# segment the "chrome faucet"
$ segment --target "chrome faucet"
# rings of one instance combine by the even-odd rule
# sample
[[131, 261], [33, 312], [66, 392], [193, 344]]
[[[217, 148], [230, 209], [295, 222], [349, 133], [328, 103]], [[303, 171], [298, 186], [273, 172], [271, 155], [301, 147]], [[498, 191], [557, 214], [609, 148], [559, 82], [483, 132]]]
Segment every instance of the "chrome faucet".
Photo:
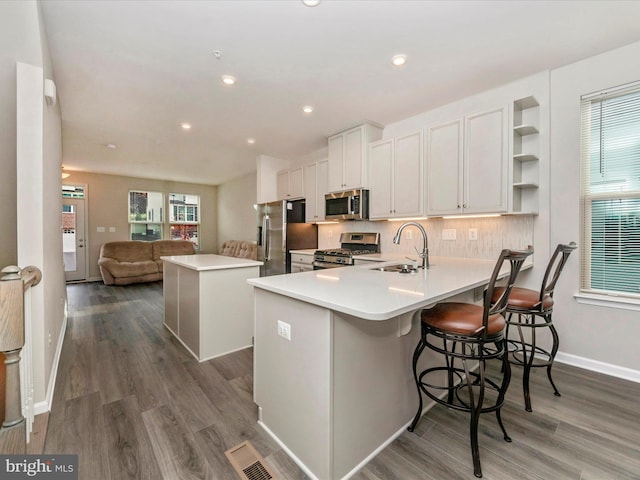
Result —
[[400, 244], [401, 235], [403, 230], [408, 226], [412, 225], [418, 228], [422, 234], [423, 238], [423, 249], [422, 253], [418, 252], [420, 257], [422, 258], [422, 266], [425, 270], [429, 268], [428, 243], [427, 233], [421, 224], [412, 221], [404, 223], [400, 226], [393, 239], [393, 244]]

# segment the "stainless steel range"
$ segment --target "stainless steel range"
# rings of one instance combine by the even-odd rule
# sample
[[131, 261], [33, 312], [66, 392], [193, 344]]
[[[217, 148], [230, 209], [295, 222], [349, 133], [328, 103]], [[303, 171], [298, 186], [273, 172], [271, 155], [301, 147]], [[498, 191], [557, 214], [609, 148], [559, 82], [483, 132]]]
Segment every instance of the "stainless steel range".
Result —
[[380, 233], [362, 233], [352, 232], [350, 233], [342, 233], [340, 237], [341, 248], [335, 249], [317, 250], [314, 255], [314, 260], [313, 264], [314, 270], [350, 266], [354, 264], [354, 256], [365, 254], [370, 254], [379, 253], [380, 249]]

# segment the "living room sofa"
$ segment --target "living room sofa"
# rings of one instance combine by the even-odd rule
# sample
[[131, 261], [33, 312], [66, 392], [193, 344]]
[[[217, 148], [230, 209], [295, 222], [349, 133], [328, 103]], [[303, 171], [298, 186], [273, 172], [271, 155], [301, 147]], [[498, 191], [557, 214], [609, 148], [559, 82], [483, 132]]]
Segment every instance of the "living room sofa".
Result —
[[220, 251], [220, 255], [257, 260], [257, 244], [254, 242], [234, 240], [226, 240], [222, 245]]
[[163, 279], [163, 265], [162, 256], [187, 255], [195, 254], [194, 244], [186, 240], [157, 240], [152, 242], [138, 241], [121, 241], [109, 242], [102, 245], [98, 262], [101, 274], [105, 285], [123, 285], [157, 281]]

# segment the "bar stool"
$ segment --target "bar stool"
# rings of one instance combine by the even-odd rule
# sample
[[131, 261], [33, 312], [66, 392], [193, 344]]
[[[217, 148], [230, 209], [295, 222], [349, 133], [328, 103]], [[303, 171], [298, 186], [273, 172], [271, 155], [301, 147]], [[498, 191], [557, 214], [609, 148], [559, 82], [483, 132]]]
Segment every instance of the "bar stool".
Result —
[[[470, 440], [475, 477], [482, 477], [478, 445], [478, 425], [480, 413], [495, 412], [506, 442], [511, 441], [501, 420], [500, 411], [510, 379], [510, 369], [506, 353], [505, 320], [503, 316], [509, 295], [523, 263], [534, 251], [530, 246], [527, 251], [502, 250], [485, 291], [483, 306], [464, 303], [440, 303], [421, 312], [421, 337], [413, 355], [413, 372], [419, 396], [419, 408], [408, 430], [413, 432], [421, 417], [423, 405], [422, 393], [436, 402], [450, 408], [470, 413]], [[417, 373], [417, 362], [426, 347], [444, 355], [445, 366], [434, 366]], [[503, 364], [501, 383], [485, 376], [485, 361], [498, 358]], [[492, 302], [498, 278], [505, 275], [503, 267], [508, 261], [510, 269], [500, 297], [497, 302]], [[496, 395], [495, 402], [485, 403], [485, 389], [491, 389]], [[447, 379], [438, 381], [443, 371]], [[456, 365], [457, 360], [461, 360], [461, 366]]]
[[[556, 353], [559, 345], [559, 337], [552, 321], [552, 315], [554, 303], [553, 296], [555, 286], [571, 252], [577, 248], [576, 242], [572, 242], [567, 245], [561, 244], [557, 246], [546, 268], [541, 287], [539, 291], [514, 286], [509, 296], [506, 310], [508, 314], [507, 319], [506, 335], [509, 347], [508, 363], [524, 367], [523, 374], [523, 389], [526, 411], [532, 412], [529, 383], [531, 368], [547, 367], [547, 376], [556, 396], [561, 396], [552, 378], [551, 371]], [[548, 328], [553, 341], [549, 350], [536, 345], [536, 333], [539, 328]], [[510, 327], [516, 327], [518, 332], [518, 340], [510, 340], [509, 335]], [[501, 293], [500, 289], [495, 289], [493, 300], [497, 301]], [[528, 330], [529, 336], [525, 336], [524, 328]]]

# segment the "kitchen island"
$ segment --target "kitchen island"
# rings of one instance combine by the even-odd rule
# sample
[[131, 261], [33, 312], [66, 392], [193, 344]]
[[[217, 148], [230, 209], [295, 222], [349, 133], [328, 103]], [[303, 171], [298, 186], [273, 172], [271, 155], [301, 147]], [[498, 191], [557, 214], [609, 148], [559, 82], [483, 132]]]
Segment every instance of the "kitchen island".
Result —
[[253, 323], [254, 315], [252, 297], [252, 288], [247, 284], [247, 280], [259, 276], [259, 268], [262, 262], [247, 259], [207, 254], [172, 256], [161, 257], [164, 263], [163, 284], [164, 308], [164, 324], [179, 341], [201, 362], [222, 355], [251, 346], [253, 335]]
[[[248, 280], [255, 288], [254, 400], [259, 407], [259, 422], [310, 477], [323, 480], [348, 478], [406, 429], [417, 409], [417, 392], [412, 373], [412, 356], [420, 334], [418, 311], [441, 300], [476, 301], [482, 299], [482, 291], [491, 276], [495, 261], [435, 257], [429, 270], [411, 274], [378, 271], [376, 267], [386, 264], [339, 268]], [[435, 362], [439, 357], [423, 354], [421, 362]]]

